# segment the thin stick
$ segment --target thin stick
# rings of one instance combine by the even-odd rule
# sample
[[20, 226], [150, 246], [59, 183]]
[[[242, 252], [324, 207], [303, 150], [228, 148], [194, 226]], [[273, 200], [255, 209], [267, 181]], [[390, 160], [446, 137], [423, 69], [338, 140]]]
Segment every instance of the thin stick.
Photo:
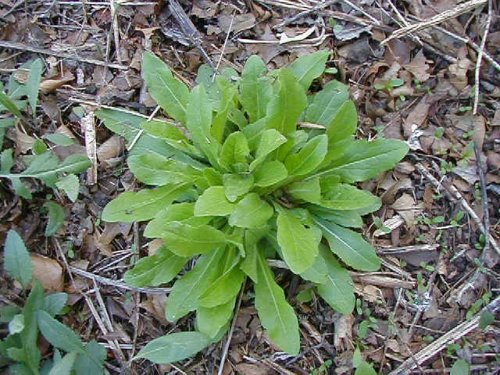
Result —
[[[491, 245], [497, 253], [500, 256], [500, 249], [496, 241], [493, 237], [489, 232], [489, 228], [485, 228], [483, 224], [475, 212], [470, 206], [457, 189], [452, 185], [450, 185], [445, 188], [445, 192], [454, 200], [458, 202], [462, 207], [470, 216], [479, 228], [482, 233], [487, 237], [488, 237]], [[431, 175], [423, 165], [417, 162], [416, 167], [420, 173], [430, 181], [439, 192], [439, 190], [441, 185], [439, 181]]]
[[224, 347], [223, 353], [221, 357], [220, 364], [218, 372], [218, 375], [222, 375], [223, 374], [224, 364], [226, 360], [231, 340], [233, 335], [236, 322], [238, 313], [239, 312], [245, 287], [246, 283], [246, 278], [242, 284], [242, 285], [236, 308], [235, 313], [227, 339], [225, 344]]
[[382, 45], [386, 44], [390, 40], [403, 37], [407, 35], [440, 23], [454, 17], [467, 12], [475, 8], [480, 5], [484, 4], [488, 0], [471, 0], [461, 4], [451, 9], [445, 11], [427, 20], [412, 25], [406, 26], [395, 31], [387, 38], [380, 43]]
[[[407, 374], [414, 369], [443, 350], [447, 345], [456, 341], [475, 329], [478, 328], [481, 313], [479, 313], [474, 316], [472, 320], [463, 322], [417, 353], [413, 357], [406, 360], [397, 368], [393, 371], [388, 374], [390, 375]], [[487, 310], [493, 314], [495, 314], [500, 308], [500, 296], [486, 306], [482, 311]]]
[[108, 63], [104, 61], [93, 59], [76, 56], [72, 54], [50, 50], [21, 43], [8, 41], [0, 41], [0, 47], [36, 53], [47, 55], [55, 56], [60, 58], [74, 60], [95, 65], [108, 67], [109, 68], [123, 70], [128, 70], [130, 67], [119, 64], [112, 63]]
[[[127, 150], [130, 151], [135, 145], [144, 131], [144, 128], [141, 128], [129, 145], [127, 146]], [[156, 115], [160, 108], [160, 106], [157, 106], [155, 109], [147, 119], [146, 122], [150, 122], [155, 116]]]
[[290, 24], [296, 21], [301, 18], [305, 17], [314, 12], [316, 12], [325, 8], [338, 2], [340, 0], [331, 0], [320, 3], [312, 8], [307, 10], [305, 10], [291, 17], [287, 18], [283, 21], [274, 26], [273, 25], [273, 29], [277, 29]]
[[[489, 228], [490, 226], [488, 199], [486, 181], [485, 177], [481, 157], [481, 153], [475, 141], [474, 143], [474, 149], [476, 161], [477, 169], [478, 171], [481, 190], [481, 195], [483, 215], [483, 220], [485, 228]], [[487, 253], [489, 249], [490, 241], [489, 236], [485, 236], [485, 242], [482, 257]]]
[[473, 115], [477, 114], [478, 105], [479, 103], [480, 81], [480, 71], [482, 60], [491, 22], [492, 18], [492, 0], [488, 0], [488, 12], [487, 19], [477, 58], [475, 70], [475, 83], [473, 111]]
[[233, 12], [232, 17], [230, 23], [223, 46], [221, 52], [221, 53], [215, 68], [215, 73], [213, 77], [213, 80], [215, 80], [215, 77], [218, 72], [220, 65], [224, 55], [227, 44], [230, 34], [232, 30], [233, 25], [235, 16]]
[[121, 289], [150, 294], [168, 294], [172, 288], [135, 287], [128, 285], [123, 282], [119, 280], [115, 280], [94, 274], [92, 273], [75, 267], [69, 266], [69, 271], [74, 274], [83, 277], [94, 280], [100, 284], [112, 286]]

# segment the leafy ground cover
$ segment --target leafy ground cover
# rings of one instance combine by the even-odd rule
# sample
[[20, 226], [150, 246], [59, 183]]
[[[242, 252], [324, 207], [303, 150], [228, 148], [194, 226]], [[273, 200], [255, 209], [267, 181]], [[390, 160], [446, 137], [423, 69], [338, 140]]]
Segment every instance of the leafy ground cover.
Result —
[[[498, 8], [491, 2], [389, 2], [242, 1], [222, 2], [200, 0], [192, 2], [24, 2], [4, 1], [0, 6], [2, 32], [0, 58], [2, 85], [0, 100], [1, 169], [0, 174], [0, 242], [5, 243], [10, 232], [10, 250], [4, 249], [1, 293], [3, 336], [16, 349], [15, 334], [36, 347], [42, 359], [62, 372], [89, 357], [94, 365], [102, 362], [109, 373], [165, 373], [320, 374], [413, 372], [494, 373], [498, 354], [495, 315], [498, 308], [497, 240], [498, 216], [499, 37]], [[160, 185], [161, 175], [149, 175], [141, 168], [144, 154], [157, 155], [162, 146], [149, 129], [140, 128], [146, 120], [182, 121], [182, 112], [173, 110], [169, 119], [148, 93], [159, 82], [142, 75], [144, 50], [151, 50], [169, 65], [177, 83], [191, 90], [213, 71], [242, 73], [251, 55], [259, 55], [268, 69], [279, 69], [318, 51], [328, 51], [325, 74], [310, 81], [313, 94], [338, 81], [345, 83], [358, 116], [357, 138], [377, 142], [407, 142], [411, 152], [393, 170], [356, 185], [381, 199], [381, 207], [366, 217], [358, 230], [376, 251], [382, 263], [379, 271], [358, 270], [348, 263], [348, 275], [354, 282], [355, 299], [352, 314], [340, 314], [319, 297], [329, 292], [315, 289], [285, 268], [278, 257], [268, 260], [275, 280], [297, 313], [301, 342], [298, 352], [284, 354], [282, 345], [261, 327], [267, 325], [253, 305], [258, 293], [247, 282], [238, 297], [226, 334], [191, 359], [159, 366], [136, 355], [152, 340], [167, 334], [186, 346], [194, 344], [179, 332], [195, 330], [200, 324], [189, 314], [173, 323], [166, 319], [165, 305], [171, 286], [165, 279], [130, 282], [142, 259], [161, 251], [161, 242], [148, 236], [146, 223], [121, 222], [102, 215], [105, 206], [116, 197], [141, 190], [146, 178]], [[46, 328], [60, 329], [74, 346], [60, 344]], [[303, 259], [286, 258], [288, 268], [301, 268]], [[28, 320], [39, 325], [39, 340], [33, 340], [37, 327], [24, 331]], [[307, 131], [322, 121], [304, 121]], [[23, 242], [28, 251], [11, 256]], [[260, 117], [258, 109], [249, 112], [252, 122]], [[8, 363], [1, 345], [2, 367]], [[37, 364], [27, 361], [32, 373]], [[195, 266], [189, 261], [183, 273]]]

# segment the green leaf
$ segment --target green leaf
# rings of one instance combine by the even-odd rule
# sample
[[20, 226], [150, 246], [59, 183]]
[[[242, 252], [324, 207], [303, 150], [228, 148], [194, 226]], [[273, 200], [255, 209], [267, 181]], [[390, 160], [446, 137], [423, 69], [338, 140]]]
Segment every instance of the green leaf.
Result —
[[297, 130], [288, 135], [288, 139], [286, 143], [281, 146], [277, 151], [276, 159], [282, 161], [290, 154], [298, 152], [305, 144], [309, 138], [309, 134], [303, 130]]
[[216, 83], [217, 93], [219, 99], [216, 108], [217, 113], [214, 118], [212, 123], [211, 134], [214, 139], [218, 142], [221, 143], [223, 139], [227, 121], [230, 116], [230, 111], [235, 108], [236, 104], [235, 99], [237, 92], [235, 85], [226, 77], [222, 76], [216, 76]]
[[69, 174], [61, 179], [56, 183], [57, 188], [65, 192], [69, 199], [74, 203], [78, 199], [79, 189], [79, 180], [77, 176], [73, 174]]
[[322, 190], [323, 198], [319, 204], [324, 207], [337, 210], [353, 210], [362, 209], [368, 207], [380, 207], [381, 203], [379, 198], [368, 192], [347, 184], [335, 184], [329, 186]]
[[79, 173], [85, 171], [91, 164], [88, 158], [83, 155], [76, 154], [68, 156], [60, 165], [57, 157], [50, 152], [46, 152], [46, 153], [36, 156], [34, 160], [25, 171], [15, 177], [28, 177], [37, 178], [43, 181], [50, 186], [54, 185], [57, 181], [59, 175], [66, 173]]
[[303, 181], [299, 181], [291, 184], [287, 186], [287, 191], [293, 198], [313, 203], [319, 203], [321, 196], [321, 189], [319, 181], [319, 178]]
[[328, 140], [326, 135], [320, 135], [313, 138], [297, 153], [289, 155], [286, 159], [284, 163], [291, 176], [300, 176], [305, 175], [315, 170], [322, 162], [327, 152]]
[[310, 212], [324, 219], [335, 223], [339, 225], [344, 227], [357, 228], [362, 228], [363, 222], [361, 216], [358, 212], [354, 211], [339, 211], [326, 208], [318, 206], [310, 206], [308, 208]]
[[322, 248], [320, 253], [321, 257], [327, 266], [328, 271], [326, 280], [317, 286], [318, 293], [332, 308], [343, 314], [349, 314], [353, 311], [355, 303], [354, 286], [351, 278], [346, 269], [341, 266], [327, 249]]
[[33, 373], [38, 373], [40, 365], [41, 355], [38, 346], [39, 327], [38, 326], [36, 312], [43, 307], [44, 297], [43, 288], [39, 282], [35, 282], [23, 308], [22, 313], [24, 315], [25, 327], [20, 334], [21, 343], [22, 347], [20, 355], [25, 358], [22, 360], [30, 368]]
[[268, 187], [283, 181], [288, 177], [288, 171], [283, 163], [276, 160], [274, 161], [265, 162], [255, 169], [254, 174], [255, 186], [260, 187]]
[[168, 248], [178, 255], [184, 257], [188, 257], [193, 255], [206, 253], [226, 244], [227, 238], [225, 234], [219, 230], [209, 225], [194, 226], [184, 223], [174, 221], [166, 225], [162, 237], [168, 245]]
[[12, 229], [8, 231], [4, 251], [4, 269], [9, 275], [19, 281], [24, 288], [31, 282], [33, 274], [31, 260], [27, 249], [22, 239], [17, 232]]
[[258, 266], [258, 282], [254, 285], [255, 293], [255, 303], [261, 323], [268, 333], [271, 340], [279, 347], [283, 350], [292, 355], [298, 355], [300, 348], [300, 340], [298, 323], [297, 318], [292, 307], [287, 302], [282, 288], [274, 281], [274, 276], [265, 259], [260, 253], [257, 258]]
[[229, 302], [235, 298], [240, 290], [244, 279], [244, 273], [238, 268], [238, 264], [236, 262], [235, 264], [214, 281], [206, 290], [201, 297], [199, 301], [199, 305], [206, 308], [211, 308], [223, 305]]
[[78, 352], [84, 352], [85, 349], [78, 335], [69, 328], [51, 317], [50, 314], [42, 310], [36, 313], [39, 327], [40, 330], [45, 339], [56, 348], [69, 352], [77, 351]]
[[68, 294], [60, 292], [62, 293], [54, 293], [49, 295], [44, 298], [43, 309], [47, 312], [53, 317], [59, 314], [62, 310], [66, 304], [68, 299]]
[[246, 163], [250, 152], [248, 145], [247, 139], [243, 133], [238, 131], [230, 134], [226, 139], [221, 149], [219, 162], [221, 166], [227, 171], [232, 171], [232, 166], [236, 164], [242, 164]]
[[278, 214], [278, 218], [276, 222], [278, 229], [277, 239], [283, 256], [283, 259], [290, 268], [293, 273], [299, 274], [311, 267], [318, 253], [318, 241], [311, 229], [305, 227], [296, 216], [284, 208]]
[[262, 199], [255, 193], [249, 193], [237, 204], [235, 209], [229, 218], [229, 225], [244, 228], [256, 228], [264, 226], [273, 215], [274, 211], [271, 205]]
[[166, 246], [162, 246], [156, 253], [139, 260], [132, 269], [126, 272], [124, 276], [124, 281], [128, 284], [136, 287], [155, 286], [171, 281], [182, 269], [188, 260], [188, 258], [180, 257], [170, 251]]
[[222, 328], [231, 320], [233, 313], [235, 302], [235, 298], [231, 298], [233, 299], [224, 304], [212, 307], [199, 307], [196, 312], [196, 322], [198, 330], [202, 333], [206, 334], [208, 337], [213, 338], [217, 336]]
[[223, 182], [225, 190], [225, 194], [227, 198], [230, 202], [234, 202], [240, 197], [244, 195], [250, 191], [253, 187], [254, 179], [251, 174], [224, 174], [223, 178]]
[[181, 318], [191, 311], [196, 310], [199, 306], [199, 299], [208, 287], [219, 275], [221, 271], [220, 261], [224, 253], [224, 249], [220, 249], [201, 256], [192, 270], [188, 272], [181, 278], [176, 281], [169, 295], [166, 306], [166, 316], [167, 320], [174, 322]]
[[4, 106], [8, 111], [17, 117], [21, 119], [22, 115], [20, 111], [12, 99], [9, 98], [4, 92], [0, 90], [0, 104]]
[[324, 72], [326, 64], [330, 54], [329, 51], [323, 50], [311, 54], [307, 54], [298, 58], [291, 64], [289, 68], [297, 78], [299, 82], [302, 86], [304, 90], [308, 90], [313, 80], [319, 77]]
[[151, 52], [145, 50], [143, 57], [142, 75], [145, 81], [149, 92], [159, 105], [174, 119], [184, 124], [186, 120], [186, 114], [189, 98], [189, 91], [186, 85], [172, 75], [171, 71], [165, 63]]
[[85, 353], [80, 353], [78, 356], [74, 365], [74, 369], [77, 375], [96, 374], [100, 374], [104, 373], [104, 363], [107, 356], [105, 347], [98, 343], [94, 339], [85, 345]]
[[450, 375], [466, 375], [470, 374], [470, 365], [463, 359], [458, 359], [453, 365], [450, 371]]
[[171, 184], [150, 190], [142, 190], [138, 192], [125, 192], [121, 194], [107, 205], [102, 212], [102, 220], [110, 222], [127, 222], [142, 221], [151, 219], [160, 211], [170, 204], [177, 198], [187, 189], [187, 185], [183, 184]]
[[[5, 149], [0, 155], [0, 172], [3, 173], [8, 174], [12, 168], [14, 164], [13, 155], [12, 149]], [[1, 148], [1, 143], [0, 146]]]
[[69, 146], [75, 144], [74, 140], [70, 137], [64, 134], [60, 133], [55, 133], [51, 134], [47, 134], [42, 138], [44, 138], [55, 144], [59, 146]]
[[29, 67], [29, 72], [26, 83], [28, 100], [32, 109], [33, 115], [35, 115], [38, 98], [40, 84], [44, 65], [42, 60], [38, 58], [31, 63]]
[[349, 183], [368, 180], [382, 172], [393, 168], [406, 154], [408, 150], [408, 145], [404, 142], [393, 140], [380, 139], [370, 142], [362, 140], [355, 141], [347, 148], [343, 156], [332, 162], [326, 170], [318, 173], [315, 175], [337, 175], [344, 181]]
[[362, 236], [355, 232], [332, 223], [313, 215], [314, 222], [322, 231], [324, 236], [327, 240], [333, 253], [334, 253], [344, 262], [355, 269], [366, 271], [375, 271], [379, 269], [380, 265], [380, 261], [376, 254], [375, 250], [370, 244], [363, 240]]
[[17, 177], [10, 177], [13, 189], [14, 189], [15, 193], [23, 198], [27, 199], [31, 199], [32, 198], [32, 194], [31, 193], [24, 183]]
[[259, 56], [253, 55], [246, 62], [242, 73], [242, 77], [239, 86], [240, 92], [239, 99], [245, 111], [248, 114], [251, 124], [262, 118], [266, 115], [267, 107], [273, 95], [271, 80], [266, 77], [261, 76], [268, 71], [265, 64]]
[[277, 88], [276, 93], [268, 105], [266, 118], [267, 122], [267, 127], [278, 130], [281, 134], [286, 135], [296, 130], [296, 125], [300, 116], [307, 105], [307, 98], [302, 88], [293, 74], [287, 68], [283, 68], [279, 70], [277, 82]]
[[366, 361], [362, 361], [357, 367], [354, 373], [354, 375], [376, 375], [377, 373], [373, 368], [373, 366], [367, 362]]
[[180, 332], [166, 335], [153, 340], [144, 347], [139, 352], [134, 358], [134, 360], [144, 358], [159, 364], [166, 364], [176, 362], [191, 357], [203, 349], [211, 343], [209, 337], [202, 333], [198, 332]]
[[70, 375], [72, 369], [76, 360], [78, 354], [79, 353], [74, 351], [65, 355], [63, 358], [56, 363], [54, 365], [48, 374], [49, 375]]
[[357, 127], [357, 113], [355, 104], [350, 100], [342, 104], [342, 105], [336, 113], [334, 117], [331, 121], [328, 127], [327, 132], [330, 148], [334, 148], [336, 144], [338, 144], [343, 141], [352, 138], [352, 136], [355, 132]]
[[329, 129], [335, 117], [342, 107], [349, 99], [349, 94], [347, 86], [337, 81], [330, 81], [321, 91], [314, 95], [314, 97], [305, 114], [305, 121], [316, 124], [324, 125]]
[[138, 180], [149, 185], [161, 186], [169, 183], [174, 184], [191, 183], [197, 178], [201, 177], [201, 172], [186, 164], [165, 157], [157, 154], [143, 154], [141, 155], [135, 155], [128, 158], [127, 161], [130, 170]]
[[65, 217], [65, 212], [63, 208], [58, 204], [51, 201], [47, 202], [42, 206], [48, 210], [48, 219], [47, 224], [45, 230], [45, 237], [49, 237], [55, 234], [61, 228], [64, 223]]
[[213, 217], [193, 217], [195, 204], [193, 203], [179, 203], [170, 205], [155, 216], [155, 218], [148, 223], [144, 232], [144, 236], [148, 238], [161, 238], [166, 231], [166, 227], [172, 222], [183, 222], [195, 226], [208, 224]]
[[194, 216], [228, 216], [233, 212], [235, 208], [235, 204], [228, 201], [226, 197], [225, 188], [222, 186], [211, 186], [203, 192], [203, 193], [197, 200], [194, 209]]
[[[327, 278], [328, 269], [324, 260], [322, 256], [317, 256], [315, 259], [313, 264], [307, 269], [301, 273], [300, 272], [300, 277], [306, 280], [316, 283], [320, 284], [325, 282]], [[320, 244], [320, 250], [324, 245]]]
[[217, 156], [219, 151], [220, 145], [211, 135], [212, 114], [212, 107], [203, 85], [197, 85], [191, 92], [189, 96], [189, 101], [186, 114], [186, 126], [190, 133], [194, 144], [200, 149], [214, 167], [218, 165]]
[[250, 165], [250, 170], [252, 171], [263, 162], [268, 155], [279, 147], [283, 144], [287, 142], [287, 138], [275, 129], [265, 129], [261, 134], [259, 142], [257, 148], [255, 152], [255, 158]]
[[487, 326], [491, 324], [495, 321], [495, 316], [487, 309], [485, 309], [481, 312], [480, 317], [479, 324], [479, 328], [484, 330]]

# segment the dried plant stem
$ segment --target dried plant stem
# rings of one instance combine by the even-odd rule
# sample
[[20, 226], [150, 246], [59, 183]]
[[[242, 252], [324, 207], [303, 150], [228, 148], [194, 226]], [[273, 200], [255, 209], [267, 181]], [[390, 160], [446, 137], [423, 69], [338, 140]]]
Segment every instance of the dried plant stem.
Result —
[[480, 46], [477, 57], [476, 65], [475, 70], [475, 85], [474, 96], [473, 111], [473, 115], [477, 115], [478, 103], [479, 105], [480, 82], [480, 70], [485, 47], [491, 23], [492, 17], [492, 0], [488, 0], [488, 13], [484, 31]]

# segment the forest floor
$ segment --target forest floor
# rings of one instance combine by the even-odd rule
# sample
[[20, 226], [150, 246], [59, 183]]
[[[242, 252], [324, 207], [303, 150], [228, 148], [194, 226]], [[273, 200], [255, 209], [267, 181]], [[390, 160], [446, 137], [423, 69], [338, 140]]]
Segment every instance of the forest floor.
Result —
[[[144, 360], [130, 361], [140, 348], [159, 335], [194, 325], [191, 317], [172, 324], [165, 320], [164, 307], [169, 289], [150, 289], [140, 292], [119, 281], [149, 243], [141, 236], [143, 225], [100, 222], [102, 208], [126, 187], [136, 184], [126, 166], [125, 142], [91, 116], [98, 107], [125, 108], [150, 116], [156, 106], [144, 89], [141, 73], [142, 51], [151, 50], [161, 57], [185, 83], [193, 85], [201, 63], [240, 70], [250, 55], [260, 55], [270, 68], [287, 65], [299, 56], [323, 49], [332, 51], [328, 64], [330, 76], [347, 84], [359, 113], [359, 138], [385, 137], [408, 141], [411, 151], [394, 170], [361, 185], [382, 198], [383, 208], [365, 219], [363, 234], [375, 247], [384, 264], [379, 272], [353, 274], [357, 295], [356, 308], [352, 315], [341, 316], [319, 299], [298, 301], [299, 284], [287, 275], [279, 279], [299, 315], [302, 343], [300, 356], [292, 357], [279, 352], [269, 342], [260, 325], [250, 294], [243, 294], [222, 374], [347, 374], [353, 372], [352, 358], [356, 347], [378, 372], [441, 374], [448, 373], [496, 373], [498, 365], [499, 326], [480, 324], [481, 310], [498, 311], [498, 284], [500, 164], [500, 15], [497, 2], [480, 0], [397, 1], [385, 0], [291, 1], [285, 0], [179, 1], [183, 11], [171, 13], [173, 1], [126, 1], [120, 0], [51, 1], [0, 0], [0, 76], [5, 87], [11, 78], [23, 83], [27, 80], [22, 64], [38, 58], [44, 63], [38, 105], [13, 127], [0, 127], [0, 149], [14, 149], [14, 169], [23, 170], [22, 157], [45, 143], [60, 157], [81, 153], [94, 161], [89, 171], [80, 175], [79, 197], [74, 201], [34, 180], [28, 186], [33, 199], [20, 198], [7, 180], [0, 179], [0, 244], [10, 229], [18, 231], [33, 257], [34, 273], [48, 291], [68, 292], [70, 305], [61, 321], [80, 334], [83, 341], [94, 339], [108, 347], [106, 367], [110, 373], [164, 374], [217, 374], [228, 337], [193, 358], [174, 365], [156, 365]], [[0, 270], [1, 305], [23, 305], [25, 296], [21, 286]], [[55, 234], [47, 236], [47, 200], [64, 207], [64, 217]], [[55, 138], [51, 134], [63, 134], [74, 140], [70, 146]], [[42, 354], [50, 355], [50, 346], [45, 345]], [[11, 115], [2, 113], [0, 121]]]

